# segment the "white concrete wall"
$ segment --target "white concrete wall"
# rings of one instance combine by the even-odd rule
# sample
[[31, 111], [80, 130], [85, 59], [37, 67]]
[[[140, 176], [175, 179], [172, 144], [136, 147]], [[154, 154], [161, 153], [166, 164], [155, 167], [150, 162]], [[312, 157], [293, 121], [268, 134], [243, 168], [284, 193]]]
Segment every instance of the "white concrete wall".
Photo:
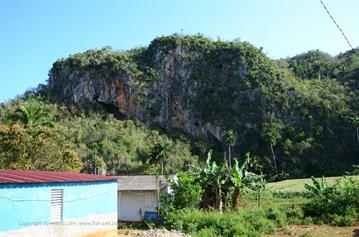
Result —
[[145, 211], [157, 211], [157, 198], [156, 191], [120, 191], [118, 202], [119, 211], [118, 215], [120, 221], [142, 221]]

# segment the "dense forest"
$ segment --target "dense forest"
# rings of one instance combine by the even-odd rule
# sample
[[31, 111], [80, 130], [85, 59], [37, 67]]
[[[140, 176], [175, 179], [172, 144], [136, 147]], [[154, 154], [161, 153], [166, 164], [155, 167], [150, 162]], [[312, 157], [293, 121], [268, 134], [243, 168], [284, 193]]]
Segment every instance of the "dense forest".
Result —
[[318, 50], [309, 51], [290, 58], [275, 60], [269, 58], [259, 49], [246, 42], [212, 40], [200, 35], [185, 36], [175, 34], [154, 39], [149, 46], [126, 51], [116, 51], [108, 47], [72, 55], [65, 59], [60, 59], [54, 63], [47, 82], [17, 98], [0, 105], [0, 169], [28, 169], [61, 170], [108, 174], [174, 172], [205, 162], [207, 152], [212, 149], [214, 159], [225, 154], [233, 159], [242, 159], [248, 151], [256, 159], [252, 169], [269, 174], [286, 173], [293, 177], [342, 174], [359, 161], [359, 49], [350, 50], [334, 57]]

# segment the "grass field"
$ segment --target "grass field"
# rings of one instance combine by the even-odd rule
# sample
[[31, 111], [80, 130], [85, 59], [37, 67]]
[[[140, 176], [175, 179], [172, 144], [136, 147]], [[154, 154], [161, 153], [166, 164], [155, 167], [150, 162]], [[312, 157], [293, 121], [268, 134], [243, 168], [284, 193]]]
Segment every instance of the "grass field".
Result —
[[[327, 225], [317, 225], [312, 224], [308, 225], [289, 225], [277, 230], [275, 234], [266, 236], [267, 237], [285, 237], [287, 236], [310, 237], [359, 237], [359, 226], [342, 227]], [[305, 184], [311, 184], [312, 182], [310, 178], [305, 179], [293, 179], [270, 183], [267, 186], [269, 191], [285, 193], [300, 193], [305, 192]], [[288, 198], [283, 198], [272, 196], [268, 196], [263, 198], [268, 202], [267, 204], [275, 206], [283, 206], [287, 203], [297, 203], [299, 204], [304, 203], [308, 200], [300, 195], [295, 195]], [[340, 177], [324, 177], [327, 181], [328, 186], [334, 185]], [[347, 176], [354, 179], [359, 181], [359, 176]]]
[[[272, 191], [281, 192], [304, 192], [305, 190], [305, 184], [311, 184], [311, 180], [312, 179], [309, 178], [305, 179], [293, 179], [285, 180], [277, 182], [269, 183], [267, 186], [268, 189]], [[324, 177], [327, 181], [328, 185], [332, 185], [341, 177]], [[359, 176], [346, 176], [349, 177], [359, 180]]]

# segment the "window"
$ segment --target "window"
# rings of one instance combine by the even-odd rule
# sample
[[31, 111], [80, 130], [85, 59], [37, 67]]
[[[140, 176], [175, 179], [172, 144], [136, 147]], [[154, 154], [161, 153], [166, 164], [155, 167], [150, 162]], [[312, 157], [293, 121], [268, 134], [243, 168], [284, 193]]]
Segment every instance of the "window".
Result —
[[63, 193], [64, 193], [63, 189], [51, 189], [51, 195], [50, 200], [51, 204], [50, 211], [50, 223], [61, 223], [63, 220]]

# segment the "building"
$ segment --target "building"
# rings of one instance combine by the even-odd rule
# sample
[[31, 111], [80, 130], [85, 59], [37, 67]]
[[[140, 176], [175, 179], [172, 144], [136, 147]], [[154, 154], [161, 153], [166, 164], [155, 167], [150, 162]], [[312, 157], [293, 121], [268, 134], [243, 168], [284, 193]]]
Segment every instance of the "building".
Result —
[[84, 174], [65, 172], [39, 171], [0, 170], [0, 236], [75, 236], [89, 232], [106, 229], [117, 228], [117, 177], [112, 177]]
[[169, 183], [170, 180], [175, 180], [177, 176], [173, 175], [168, 176], [159, 175], [161, 176], [149, 175], [140, 175], [138, 176], [120, 176], [120, 181], [118, 185], [118, 213], [119, 221], [142, 221], [146, 212], [157, 212], [159, 205], [159, 198], [162, 193], [170, 193], [171, 191]]

